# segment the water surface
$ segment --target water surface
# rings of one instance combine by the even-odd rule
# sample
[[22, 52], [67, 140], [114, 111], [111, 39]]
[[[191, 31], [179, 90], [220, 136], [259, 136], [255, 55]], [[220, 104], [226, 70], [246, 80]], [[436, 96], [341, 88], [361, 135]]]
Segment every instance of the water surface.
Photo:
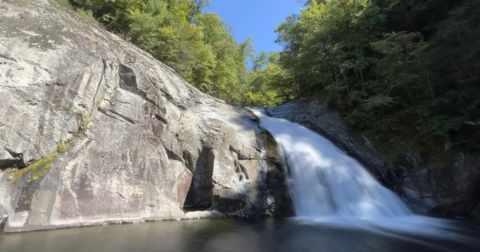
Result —
[[475, 237], [480, 237], [479, 229], [467, 224], [457, 223], [455, 232], [456, 238], [448, 237], [432, 237], [398, 233], [387, 230], [368, 230], [338, 226], [322, 223], [303, 221], [295, 219], [279, 219], [263, 220], [254, 222], [228, 219], [216, 220], [176, 221], [139, 224], [68, 229], [4, 235], [0, 235], [0, 252], [7, 252], [147, 252], [157, 251], [168, 252], [196, 251], [201, 252], [254, 252], [311, 251], [334, 252], [340, 251], [369, 252], [417, 252], [449, 251], [456, 252], [480, 252], [480, 241]]

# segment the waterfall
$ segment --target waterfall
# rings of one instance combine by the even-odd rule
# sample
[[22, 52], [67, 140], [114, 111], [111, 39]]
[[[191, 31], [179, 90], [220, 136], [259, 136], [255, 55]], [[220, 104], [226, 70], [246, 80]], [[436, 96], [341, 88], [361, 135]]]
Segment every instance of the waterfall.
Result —
[[283, 150], [289, 169], [292, 181], [290, 188], [292, 193], [295, 212], [298, 216], [309, 217], [325, 217], [329, 216], [348, 217], [355, 217], [364, 219], [401, 217], [411, 215], [410, 211], [395, 194], [377, 182], [373, 176], [367, 172], [361, 164], [346, 154], [327, 139], [298, 124], [282, 119], [272, 118], [264, 115], [256, 109], [255, 113], [260, 119], [260, 125], [271, 133]]
[[295, 213], [300, 221], [329, 223], [336, 225], [366, 229], [386, 235], [395, 235], [399, 233], [415, 233], [421, 235], [442, 237], [444, 239], [465, 239], [456, 234], [456, 222], [449, 220], [444, 220], [414, 215], [401, 200], [392, 192], [378, 183], [372, 175], [358, 162], [346, 154], [327, 139], [300, 125], [283, 119], [273, 118], [264, 115], [261, 110], [251, 109], [260, 118], [260, 126], [268, 130], [276, 140], [288, 165], [290, 180], [289, 186], [292, 196]]

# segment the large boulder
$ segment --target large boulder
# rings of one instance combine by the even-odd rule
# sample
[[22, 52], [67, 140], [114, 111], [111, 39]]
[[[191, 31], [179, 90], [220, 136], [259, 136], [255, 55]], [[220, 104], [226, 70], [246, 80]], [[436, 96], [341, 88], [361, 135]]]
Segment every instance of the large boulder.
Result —
[[436, 161], [430, 161], [423, 158], [417, 153], [410, 153], [405, 155], [405, 160], [401, 164], [397, 164], [403, 172], [396, 187], [396, 191], [401, 197], [411, 208], [420, 213], [431, 214], [448, 217], [480, 218], [480, 213], [476, 210], [477, 205], [480, 206], [480, 175], [479, 158], [467, 155], [461, 154], [449, 158], [442, 162]]
[[[232, 106], [202, 93], [182, 80], [173, 70], [138, 48], [65, 10], [60, 10], [45, 0], [26, 1], [0, 1], [0, 228], [7, 232], [110, 223], [205, 217], [222, 215], [244, 217], [268, 214], [275, 199], [267, 185], [267, 165], [264, 146], [255, 119], [241, 108]], [[192, 210], [200, 210], [199, 214], [184, 214]]]

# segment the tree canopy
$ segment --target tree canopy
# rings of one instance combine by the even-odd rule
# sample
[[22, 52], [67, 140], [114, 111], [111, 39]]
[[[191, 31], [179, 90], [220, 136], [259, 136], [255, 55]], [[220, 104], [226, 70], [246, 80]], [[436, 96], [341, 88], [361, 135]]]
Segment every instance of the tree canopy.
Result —
[[288, 17], [277, 29], [279, 42], [285, 46], [280, 58], [280, 66], [293, 77], [291, 89], [295, 97], [310, 97], [332, 101], [345, 116], [354, 129], [363, 133], [380, 144], [389, 141], [401, 146], [405, 139], [418, 138], [413, 149], [437, 149], [452, 145], [463, 150], [479, 149], [480, 145], [480, 15], [480, 0], [318, 0], [307, 2], [300, 14]]

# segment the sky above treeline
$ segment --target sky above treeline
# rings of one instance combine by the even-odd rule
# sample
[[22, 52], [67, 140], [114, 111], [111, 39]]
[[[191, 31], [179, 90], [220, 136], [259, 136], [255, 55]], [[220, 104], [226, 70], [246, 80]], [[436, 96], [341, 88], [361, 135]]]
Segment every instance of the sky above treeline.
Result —
[[304, 5], [297, 0], [211, 0], [211, 5], [205, 8], [203, 12], [217, 12], [221, 17], [233, 30], [234, 38], [239, 42], [246, 40], [250, 36], [252, 36], [252, 41], [254, 45], [256, 54], [265, 51], [280, 51], [283, 47], [275, 43], [277, 35], [274, 31], [276, 27], [288, 16], [292, 14], [298, 14], [300, 9]]

